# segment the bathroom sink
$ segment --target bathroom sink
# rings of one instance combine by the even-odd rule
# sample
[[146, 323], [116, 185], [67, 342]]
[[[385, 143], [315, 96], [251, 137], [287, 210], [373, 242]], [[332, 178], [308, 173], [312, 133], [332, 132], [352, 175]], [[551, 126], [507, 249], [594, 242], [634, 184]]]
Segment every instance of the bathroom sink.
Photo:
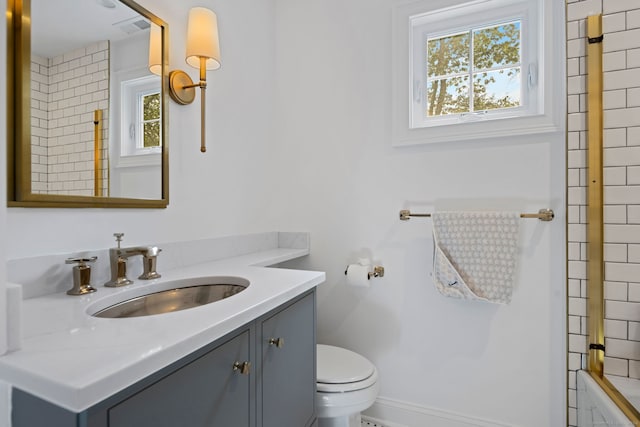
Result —
[[185, 285], [126, 299], [109, 306], [92, 314], [92, 316], [103, 318], [126, 318], [161, 314], [183, 310], [208, 304], [228, 298], [241, 292], [249, 286], [249, 281], [239, 277], [206, 278], [208, 283], [192, 284], [188, 281], [177, 283]]

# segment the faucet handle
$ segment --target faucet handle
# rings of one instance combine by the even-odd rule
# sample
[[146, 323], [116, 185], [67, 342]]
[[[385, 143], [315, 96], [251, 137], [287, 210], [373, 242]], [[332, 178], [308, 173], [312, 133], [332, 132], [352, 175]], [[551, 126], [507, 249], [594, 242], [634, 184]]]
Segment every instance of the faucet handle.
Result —
[[119, 247], [120, 249], [120, 243], [121, 245], [122, 238], [124, 235], [124, 233], [113, 233], [113, 235], [116, 239], [118, 249]]
[[162, 250], [161, 248], [154, 246], [147, 248], [147, 252], [143, 254], [143, 273], [137, 279], [148, 280], [160, 278], [162, 276], [156, 271], [157, 261], [157, 256]]
[[73, 287], [67, 291], [67, 295], [83, 295], [94, 292], [97, 290], [90, 285], [91, 275], [91, 268], [86, 263], [92, 263], [96, 261], [98, 257], [94, 256], [89, 258], [69, 258], [65, 260], [65, 264], [78, 264], [73, 267]]
[[90, 258], [68, 258], [65, 260], [65, 264], [78, 264], [78, 267], [87, 267], [85, 263], [91, 263], [96, 261], [98, 256], [94, 256]]

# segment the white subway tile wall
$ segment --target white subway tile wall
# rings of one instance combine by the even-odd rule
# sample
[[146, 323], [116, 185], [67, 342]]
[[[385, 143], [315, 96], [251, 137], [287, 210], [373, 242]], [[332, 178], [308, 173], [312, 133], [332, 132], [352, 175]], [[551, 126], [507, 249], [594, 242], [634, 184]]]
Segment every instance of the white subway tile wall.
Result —
[[586, 171], [587, 165], [586, 80], [586, 16], [603, 13], [603, 53], [604, 156], [605, 307], [605, 373], [640, 378], [640, 149], [640, 40], [640, 0], [567, 0], [568, 135], [568, 275], [569, 391], [568, 395], [569, 415], [568, 426], [577, 426], [575, 371], [581, 368], [587, 352], [586, 267]]
[[32, 57], [31, 75], [32, 79], [32, 193], [67, 194], [91, 196], [95, 195], [95, 179], [94, 156], [95, 138], [94, 115], [95, 110], [102, 110], [103, 116], [101, 157], [105, 166], [100, 172], [99, 183], [105, 195], [108, 191], [108, 172], [107, 168], [109, 108], [109, 42], [105, 41], [97, 43], [51, 58]]
[[32, 170], [31, 172], [32, 188], [32, 192], [37, 193], [46, 192], [48, 179], [47, 174], [47, 141], [48, 119], [49, 68], [47, 59], [32, 55], [31, 62], [31, 143]]

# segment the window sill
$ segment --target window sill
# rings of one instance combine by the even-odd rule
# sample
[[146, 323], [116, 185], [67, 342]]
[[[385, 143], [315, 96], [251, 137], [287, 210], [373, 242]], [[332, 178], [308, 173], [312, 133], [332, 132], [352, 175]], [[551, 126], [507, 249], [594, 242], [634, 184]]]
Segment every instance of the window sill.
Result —
[[143, 167], [154, 166], [161, 166], [162, 157], [162, 153], [150, 153], [148, 154], [140, 154], [132, 155], [120, 156], [115, 167], [118, 168]]
[[489, 120], [490, 121], [459, 123], [429, 127], [413, 128], [399, 126], [399, 121], [394, 121], [394, 131], [393, 146], [405, 146], [430, 143], [461, 141], [530, 135], [557, 132], [563, 129], [547, 115], [532, 116]]

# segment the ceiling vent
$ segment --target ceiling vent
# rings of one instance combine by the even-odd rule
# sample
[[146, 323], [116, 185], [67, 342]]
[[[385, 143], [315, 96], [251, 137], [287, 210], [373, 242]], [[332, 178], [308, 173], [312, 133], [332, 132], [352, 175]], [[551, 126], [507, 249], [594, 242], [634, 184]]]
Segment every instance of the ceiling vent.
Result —
[[118, 22], [113, 25], [121, 30], [127, 34], [132, 34], [150, 28], [150, 23], [145, 19], [139, 16], [135, 16], [135, 17]]

